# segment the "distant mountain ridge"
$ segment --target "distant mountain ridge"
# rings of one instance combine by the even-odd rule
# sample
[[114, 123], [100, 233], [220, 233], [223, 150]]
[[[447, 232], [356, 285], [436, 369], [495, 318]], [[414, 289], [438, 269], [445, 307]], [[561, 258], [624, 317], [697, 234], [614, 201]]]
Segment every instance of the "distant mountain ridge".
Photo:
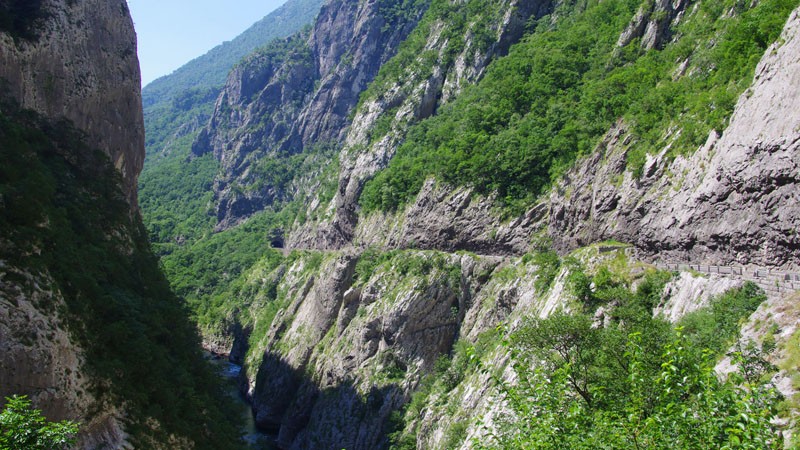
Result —
[[206, 88], [222, 85], [232, 67], [245, 56], [276, 38], [288, 37], [313, 20], [324, 0], [288, 0], [287, 2], [257, 22], [233, 40], [222, 43], [203, 55], [192, 60], [169, 75], [163, 76], [143, 87], [142, 94], [144, 108], [172, 99], [175, 94], [191, 88]]

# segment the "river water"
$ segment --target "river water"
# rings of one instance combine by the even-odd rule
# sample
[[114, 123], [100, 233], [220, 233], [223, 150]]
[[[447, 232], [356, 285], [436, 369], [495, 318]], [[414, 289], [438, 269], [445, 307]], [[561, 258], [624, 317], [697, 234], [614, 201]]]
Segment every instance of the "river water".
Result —
[[234, 399], [239, 408], [244, 439], [250, 448], [257, 450], [276, 450], [279, 448], [274, 445], [274, 436], [269, 435], [258, 430], [253, 416], [251, 406], [240, 392], [237, 386], [237, 380], [241, 370], [241, 366], [232, 363], [226, 359], [217, 356], [211, 358], [211, 362], [218, 368], [226, 383], [226, 390], [230, 396]]

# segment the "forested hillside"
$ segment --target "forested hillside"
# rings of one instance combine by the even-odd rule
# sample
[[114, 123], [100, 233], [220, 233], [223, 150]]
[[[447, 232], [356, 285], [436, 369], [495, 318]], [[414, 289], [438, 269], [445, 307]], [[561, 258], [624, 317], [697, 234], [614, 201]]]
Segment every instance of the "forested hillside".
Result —
[[[328, 0], [311, 27], [247, 56], [232, 70], [212, 109], [154, 130], [173, 134], [140, 183], [144, 218], [172, 286], [189, 303], [207, 346], [245, 364], [240, 381], [261, 428], [274, 432], [284, 448], [571, 448], [710, 447], [781, 448], [797, 424], [797, 369], [792, 367], [799, 314], [792, 291], [798, 278], [798, 164], [800, 116], [794, 105], [800, 94], [798, 0], [735, 1], [649, 0], [578, 1]], [[718, 270], [658, 270], [667, 263]], [[775, 285], [749, 283], [766, 272]]]

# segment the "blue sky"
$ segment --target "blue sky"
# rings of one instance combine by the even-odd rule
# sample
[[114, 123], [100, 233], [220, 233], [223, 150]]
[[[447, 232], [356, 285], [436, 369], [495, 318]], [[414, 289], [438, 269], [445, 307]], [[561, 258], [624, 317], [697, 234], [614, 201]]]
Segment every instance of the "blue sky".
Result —
[[134, 22], [138, 39], [138, 51], [142, 74], [142, 86], [157, 78], [170, 73], [192, 59], [203, 54], [220, 43], [233, 39], [251, 25], [285, 2], [285, 0], [127, 0]]

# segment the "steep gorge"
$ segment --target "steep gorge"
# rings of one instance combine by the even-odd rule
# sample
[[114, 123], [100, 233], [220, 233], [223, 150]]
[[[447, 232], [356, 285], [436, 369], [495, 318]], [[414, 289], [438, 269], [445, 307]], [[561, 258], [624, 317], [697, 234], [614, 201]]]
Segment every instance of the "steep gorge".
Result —
[[136, 183], [144, 158], [144, 133], [135, 32], [125, 1], [73, 1], [50, 0], [38, 2], [4, 2], [0, 4], [0, 85], [0, 240], [0, 396], [27, 395], [49, 420], [73, 420], [79, 422], [78, 448], [238, 448], [236, 427], [225, 419], [227, 404], [216, 378], [201, 356], [198, 336], [180, 300], [172, 293], [152, 251], [138, 213]]
[[[472, 448], [502, 411], [495, 379], [511, 376], [513, 363], [501, 341], [528, 318], [581, 309], [573, 281], [578, 275], [600, 280], [609, 270], [627, 290], [649, 282], [657, 262], [762, 267], [797, 273], [797, 171], [799, 122], [795, 109], [800, 82], [797, 78], [797, 2], [719, 5], [708, 2], [491, 2], [407, 2], [395, 18], [405, 25], [386, 28], [389, 45], [376, 54], [352, 29], [379, 31], [387, 20], [379, 2], [328, 1], [310, 34], [296, 36], [246, 60], [231, 74], [208, 125], [193, 146], [197, 158], [211, 152], [220, 163], [211, 203], [218, 234], [198, 238], [197, 244], [170, 243], [165, 258], [173, 282], [190, 298], [207, 344], [245, 364], [241, 381], [260, 426], [276, 433], [283, 448]], [[596, 48], [576, 40], [583, 55], [609, 54], [595, 68], [587, 61], [579, 75], [555, 72], [575, 85], [558, 87], [543, 112], [574, 106], [577, 118], [598, 104], [609, 111], [599, 122], [551, 130], [566, 151], [551, 157], [563, 164], [530, 179], [548, 181], [525, 192], [496, 179], [514, 172], [520, 141], [499, 139], [537, 124], [523, 107], [514, 116], [492, 115], [492, 102], [513, 101], [518, 85], [498, 83], [541, 44], [565, 29], [581, 33], [605, 33]], [[769, 359], [782, 367], [773, 377], [789, 400], [783, 431], [796, 427], [796, 369], [785, 366], [797, 328], [796, 297], [772, 294], [744, 329], [748, 338], [777, 345]], [[674, 321], [743, 282], [732, 276], [701, 276], [686, 269], [657, 288], [654, 312]], [[650, 101], [680, 94], [663, 86], [697, 88], [728, 60], [712, 52], [737, 38], [754, 57], [706, 101], [682, 104], [679, 114], [652, 118]], [[477, 128], [487, 131], [461, 153], [426, 160], [406, 144], [410, 142], [438, 152]], [[382, 203], [393, 207], [367, 207], [363, 196], [368, 184], [379, 182]], [[611, 323], [620, 299], [596, 306], [596, 321]], [[768, 29], [769, 43], [738, 34], [753, 22]], [[466, 182], [449, 173], [483, 168], [491, 175]], [[297, 84], [300, 75], [318, 71], [322, 80], [317, 86]], [[246, 259], [214, 261], [220, 254], [247, 249]], [[628, 84], [654, 94], [641, 100], [625, 90]], [[624, 100], [583, 90], [586, 85], [600, 86]], [[652, 61], [660, 70], [651, 85], [639, 85], [629, 74], [650, 83]], [[502, 150], [483, 161], [475, 150]], [[730, 111], [723, 117], [704, 117], [709, 110]], [[496, 181], [505, 193], [477, 184]], [[601, 28], [595, 21], [604, 14], [614, 17]], [[193, 271], [214, 284], [193, 282]], [[618, 78], [591, 79], [606, 70]], [[618, 105], [627, 102], [641, 108], [631, 112]], [[682, 59], [659, 61], [661, 55], [680, 55]], [[483, 167], [467, 166], [476, 157]]]

